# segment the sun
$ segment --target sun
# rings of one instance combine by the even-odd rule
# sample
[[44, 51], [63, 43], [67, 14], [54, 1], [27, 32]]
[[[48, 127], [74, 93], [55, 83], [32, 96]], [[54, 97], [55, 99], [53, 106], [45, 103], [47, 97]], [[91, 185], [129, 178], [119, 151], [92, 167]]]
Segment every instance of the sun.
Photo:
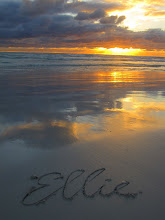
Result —
[[108, 49], [103, 47], [97, 47], [99, 48], [95, 48], [95, 50], [98, 54], [99, 53], [107, 55], [138, 55], [138, 53], [142, 51], [142, 49], [126, 48], [121, 48], [117, 47]]
[[112, 55], [135, 55], [142, 50], [140, 49], [126, 48], [122, 49], [124, 48], [120, 48], [117, 47], [113, 48], [107, 49], [112, 52]]

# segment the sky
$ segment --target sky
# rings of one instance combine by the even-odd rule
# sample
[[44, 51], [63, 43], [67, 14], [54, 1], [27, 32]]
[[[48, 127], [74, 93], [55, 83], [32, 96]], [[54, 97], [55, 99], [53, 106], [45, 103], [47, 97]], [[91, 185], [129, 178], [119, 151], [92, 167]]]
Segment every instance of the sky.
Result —
[[115, 1], [105, 0], [0, 0], [0, 51], [42, 52], [82, 53], [108, 54], [117, 55], [165, 56], [165, 0], [119, 0]]

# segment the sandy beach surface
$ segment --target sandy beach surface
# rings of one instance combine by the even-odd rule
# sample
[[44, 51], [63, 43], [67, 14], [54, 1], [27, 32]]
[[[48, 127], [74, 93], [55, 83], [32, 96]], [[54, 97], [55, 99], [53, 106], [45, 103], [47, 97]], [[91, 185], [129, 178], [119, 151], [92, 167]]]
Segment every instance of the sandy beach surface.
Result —
[[[93, 220], [122, 220], [163, 220], [165, 216], [164, 205], [165, 200], [164, 196], [165, 176], [164, 172], [165, 160], [165, 70], [156, 67], [158, 60], [154, 60], [151, 67], [146, 66], [146, 60], [134, 61], [125, 58], [127, 63], [136, 63], [138, 68], [116, 67], [80, 65], [79, 61], [76, 61], [77, 66], [68, 64], [64, 67], [60, 66], [33, 66], [26, 68], [20, 64], [15, 66], [11, 63], [5, 68], [1, 66], [0, 85], [0, 200], [0, 219], [5, 220], [15, 219], [20, 220], [72, 220], [76, 219], [83, 220], [89, 219]], [[9, 61], [13, 58], [5, 57]], [[159, 62], [164, 63], [163, 59]], [[113, 60], [114, 63], [119, 61]]]

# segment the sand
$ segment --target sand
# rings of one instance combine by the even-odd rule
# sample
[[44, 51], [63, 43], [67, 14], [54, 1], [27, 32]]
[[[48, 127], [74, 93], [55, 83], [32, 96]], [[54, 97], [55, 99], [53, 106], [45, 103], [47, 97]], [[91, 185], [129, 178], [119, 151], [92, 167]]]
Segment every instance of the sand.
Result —
[[[44, 74], [37, 72], [30, 75], [17, 75], [8, 77], [9, 88], [5, 91], [2, 85], [3, 96], [1, 96], [1, 113], [0, 156], [0, 193], [1, 197], [0, 212], [1, 219], [6, 220], [16, 219], [21, 220], [38, 219], [59, 220], [90, 219], [98, 220], [102, 219], [125, 220], [165, 219], [164, 204], [164, 195], [165, 177], [164, 172], [165, 162], [164, 158], [165, 152], [165, 107], [164, 84], [158, 79], [163, 78], [162, 73], [131, 72], [126, 76], [125, 72], [118, 75], [111, 74], [106, 79], [106, 73], [102, 74], [103, 79], [99, 81], [97, 72], [77, 78], [77, 73], [67, 76], [50, 74], [45, 78]], [[102, 193], [106, 194], [113, 192], [112, 196], [102, 196], [98, 190], [103, 185]], [[95, 177], [88, 175], [97, 170], [103, 171]], [[36, 187], [44, 186], [37, 183], [42, 184], [49, 184], [40, 190], [35, 191]], [[21, 203], [27, 194], [29, 193], [24, 203], [31, 206], [26, 206]], [[119, 184], [125, 184], [123, 188], [115, 190]], [[61, 187], [56, 194], [46, 197]], [[35, 204], [42, 199], [42, 204]], [[131, 85], [130, 80], [136, 79]], [[75, 86], [75, 78], [78, 82]], [[64, 177], [57, 180], [56, 177]], [[78, 174], [82, 175], [75, 179]], [[150, 73], [150, 83], [148, 78]]]

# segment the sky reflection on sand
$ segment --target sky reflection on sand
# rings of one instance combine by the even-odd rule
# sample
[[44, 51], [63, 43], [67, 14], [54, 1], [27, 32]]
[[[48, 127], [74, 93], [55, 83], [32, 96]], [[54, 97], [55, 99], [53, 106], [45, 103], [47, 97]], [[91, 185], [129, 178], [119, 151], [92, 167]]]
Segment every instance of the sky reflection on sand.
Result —
[[165, 123], [165, 98], [164, 87], [165, 77], [163, 73], [159, 72], [129, 72], [125, 71], [121, 72], [98, 72], [94, 71], [89, 73], [81, 72], [58, 73], [51, 71], [47, 73], [36, 71], [32, 73], [16, 74], [8, 75], [7, 78], [1, 76], [2, 80], [0, 86], [1, 94], [0, 98], [1, 102], [0, 109], [0, 140], [1, 144], [7, 141], [13, 141], [22, 140], [26, 146], [42, 148], [54, 148], [73, 144], [79, 141], [83, 141], [87, 139], [94, 139], [104, 135], [117, 138], [118, 134], [125, 133], [164, 128]]

